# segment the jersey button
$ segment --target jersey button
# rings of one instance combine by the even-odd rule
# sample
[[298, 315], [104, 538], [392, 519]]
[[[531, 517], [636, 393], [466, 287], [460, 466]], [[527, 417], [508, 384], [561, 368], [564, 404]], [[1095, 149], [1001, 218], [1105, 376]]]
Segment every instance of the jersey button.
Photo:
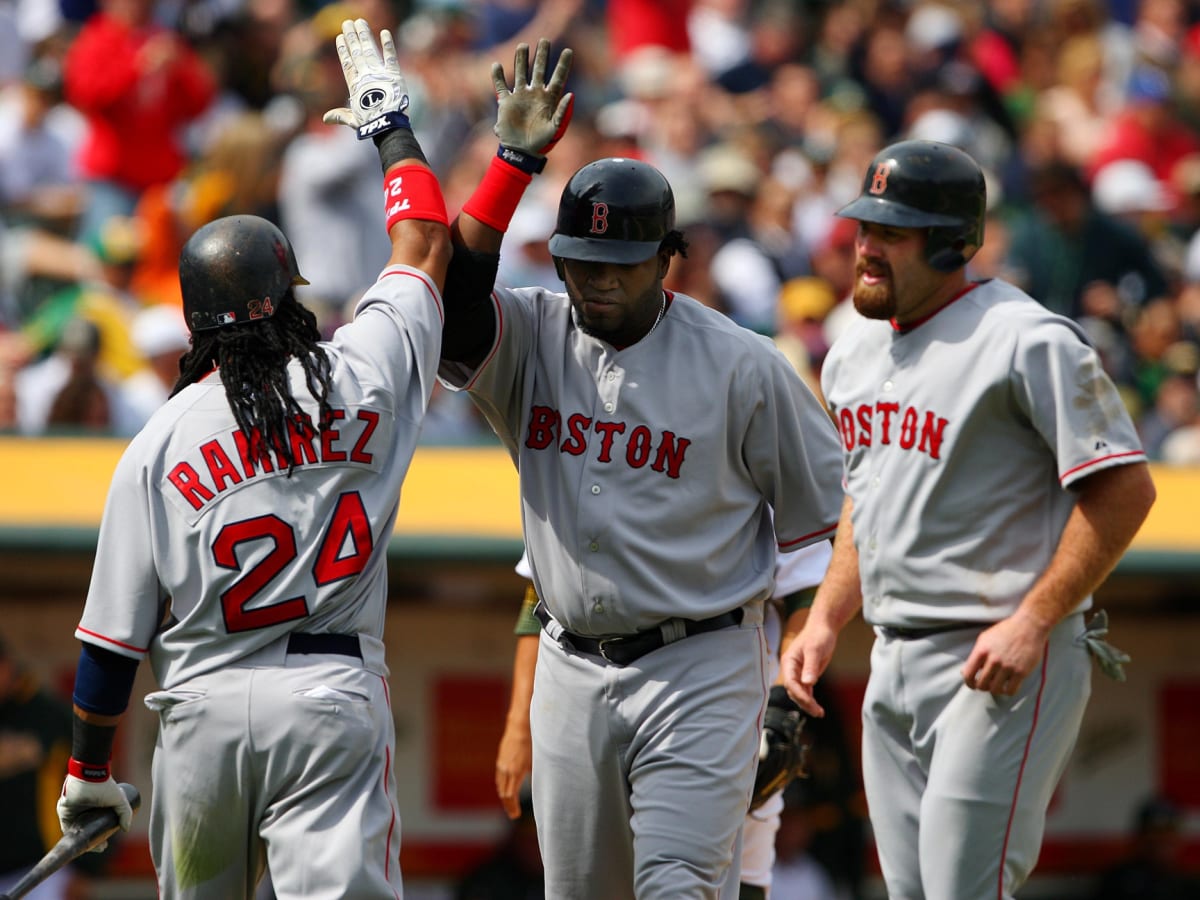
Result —
[[595, 484], [591, 486], [591, 492], [593, 495], [597, 495], [600, 493], [601, 489], [599, 485]]
[[605, 411], [611, 413], [615, 409], [615, 405], [611, 402], [605, 402], [604, 407]]
[[604, 604], [600, 601], [596, 601], [593, 606], [593, 612], [600, 614], [604, 612]]
[[606, 377], [609, 382], [613, 382], [616, 377], [615, 372], [608, 372]]
[[589, 544], [589, 550], [592, 552], [599, 552], [599, 543], [594, 541]]
[[894, 386], [892, 380], [888, 380], [883, 383], [882, 387], [884, 391], [891, 391]]

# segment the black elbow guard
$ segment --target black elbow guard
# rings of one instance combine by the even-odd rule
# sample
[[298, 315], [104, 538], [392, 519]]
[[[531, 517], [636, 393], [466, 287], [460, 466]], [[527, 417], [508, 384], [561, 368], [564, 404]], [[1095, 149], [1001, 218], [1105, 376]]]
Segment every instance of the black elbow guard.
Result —
[[444, 285], [443, 294], [445, 317], [441, 357], [446, 360], [477, 364], [491, 346], [495, 335], [495, 315], [492, 307], [491, 298], [499, 263], [499, 254], [477, 252], [455, 243]]

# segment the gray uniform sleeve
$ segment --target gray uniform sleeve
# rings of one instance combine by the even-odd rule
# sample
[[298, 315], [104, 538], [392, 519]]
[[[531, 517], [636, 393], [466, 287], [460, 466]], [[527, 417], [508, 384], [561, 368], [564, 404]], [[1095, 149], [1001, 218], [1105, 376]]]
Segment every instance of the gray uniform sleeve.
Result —
[[786, 552], [832, 537], [839, 517], [842, 499], [841, 478], [842, 469], [840, 440], [832, 420], [820, 402], [782, 355], [772, 346], [760, 371], [765, 380], [764, 401], [751, 415], [745, 438], [744, 451], [752, 476], [774, 510], [776, 535], [779, 549]]
[[1112, 466], [1145, 461], [1145, 455], [1134, 425], [1115, 386], [1103, 368], [1098, 355], [1069, 321], [1047, 319], [1019, 331], [1009, 380], [1017, 403], [1056, 458], [1060, 483], [1066, 487], [1083, 477]]

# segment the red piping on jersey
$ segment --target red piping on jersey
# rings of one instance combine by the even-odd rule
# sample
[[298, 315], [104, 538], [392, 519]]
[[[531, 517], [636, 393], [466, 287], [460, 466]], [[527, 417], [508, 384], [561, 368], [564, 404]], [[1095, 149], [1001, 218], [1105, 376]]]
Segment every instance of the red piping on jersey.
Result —
[[113, 639], [99, 633], [94, 632], [77, 625], [77, 630], [92, 637], [125, 649], [135, 651], [139, 653], [144, 653], [148, 652], [148, 648], [142, 648]]
[[425, 284], [433, 298], [438, 309], [440, 317], [444, 324], [445, 315], [440, 296], [440, 292], [437, 291], [431, 279], [422, 273], [415, 271], [406, 271], [393, 269], [389, 269], [382, 274], [381, 278], [395, 275], [406, 276], [416, 278]]
[[793, 546], [801, 542], [836, 531], [837, 527], [837, 523], [825, 528], [799, 537], [790, 541], [778, 543], [778, 547], [781, 549]]
[[1049, 642], [1045, 646], [1042, 668], [1033, 714], [1033, 719], [1025, 745], [1012, 798], [1008, 820], [1006, 827], [1000, 860], [996, 900], [1004, 900], [1004, 885], [1005, 863], [1009, 841], [1025, 767], [1028, 759], [1030, 747], [1037, 727], [1050, 659]]
[[1133, 456], [1139, 456], [1144, 457], [1144, 451], [1140, 450], [1112, 454], [1083, 463], [1068, 470], [1062, 474], [1059, 479], [1062, 482], [1073, 474], [1087, 468], [1109, 460], [1118, 459]]
[[[396, 822], [396, 810], [388, 788], [390, 776], [391, 760], [391, 747], [387, 746], [385, 750], [385, 763], [382, 787], [388, 802], [390, 813], [389, 827], [385, 847], [385, 878], [390, 886], [390, 866], [392, 858], [391, 846]], [[391, 711], [390, 697], [388, 691], [387, 678], [381, 678], [385, 699], [385, 703], [390, 715]], [[400, 900], [400, 895], [393, 891], [396, 900]]]
[[474, 376], [463, 386], [468, 389], [477, 381], [479, 376], [495, 356], [500, 346], [504, 323], [502, 306], [499, 302], [497, 294], [493, 291], [491, 297], [496, 314], [496, 333], [491, 350], [475, 370]]
[[971, 291], [982, 282], [970, 282], [962, 289], [941, 306], [924, 316], [911, 322], [900, 324], [893, 318], [889, 320], [893, 330], [902, 334], [911, 331], [926, 322]]

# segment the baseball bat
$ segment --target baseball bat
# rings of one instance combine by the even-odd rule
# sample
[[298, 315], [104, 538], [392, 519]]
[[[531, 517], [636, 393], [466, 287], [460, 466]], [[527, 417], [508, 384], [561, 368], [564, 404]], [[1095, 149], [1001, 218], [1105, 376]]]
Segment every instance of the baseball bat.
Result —
[[[75, 827], [71, 828], [41, 860], [7, 893], [0, 894], [0, 900], [18, 900], [26, 895], [35, 887], [74, 859], [111, 837], [120, 827], [116, 811], [106, 807], [87, 811], [81, 814]], [[139, 809], [141, 798], [137, 788], [127, 782], [119, 785], [134, 811]]]

